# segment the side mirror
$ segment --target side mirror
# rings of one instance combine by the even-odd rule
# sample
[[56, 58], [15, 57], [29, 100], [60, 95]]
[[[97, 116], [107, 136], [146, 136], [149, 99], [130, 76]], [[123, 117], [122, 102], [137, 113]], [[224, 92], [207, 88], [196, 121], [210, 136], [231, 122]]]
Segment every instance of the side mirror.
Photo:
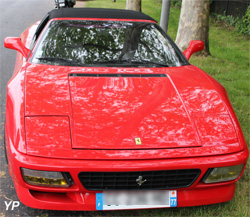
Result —
[[189, 60], [192, 54], [196, 52], [201, 51], [204, 49], [204, 42], [199, 40], [194, 40], [190, 41], [190, 42], [189, 46], [183, 53], [187, 59], [188, 60]]
[[6, 39], [5, 37], [4, 44], [5, 48], [13, 49], [18, 51], [26, 58], [27, 58], [30, 51], [29, 49], [25, 47], [23, 43], [21, 42], [21, 38], [13, 37], [7, 37]]

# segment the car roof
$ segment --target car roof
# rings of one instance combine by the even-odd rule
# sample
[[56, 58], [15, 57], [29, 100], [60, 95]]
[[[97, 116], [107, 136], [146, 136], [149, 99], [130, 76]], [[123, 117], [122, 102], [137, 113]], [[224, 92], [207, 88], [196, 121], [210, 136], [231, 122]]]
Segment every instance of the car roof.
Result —
[[48, 22], [49, 20], [57, 18], [93, 18], [114, 19], [118, 19], [139, 20], [144, 20], [156, 22], [153, 18], [143, 13], [130, 10], [113, 9], [93, 8], [60, 8], [58, 9], [54, 9], [47, 13], [47, 14], [42, 20], [36, 30], [36, 31], [34, 35], [33, 44], [35, 43], [44, 28]]
[[54, 9], [48, 13], [49, 17], [49, 21], [50, 19], [59, 18], [96, 18], [115, 19], [131, 19], [146, 20], [150, 20], [156, 22], [154, 19], [147, 15], [143, 13], [130, 10], [111, 9], [95, 8], [62, 8], [58, 9]]

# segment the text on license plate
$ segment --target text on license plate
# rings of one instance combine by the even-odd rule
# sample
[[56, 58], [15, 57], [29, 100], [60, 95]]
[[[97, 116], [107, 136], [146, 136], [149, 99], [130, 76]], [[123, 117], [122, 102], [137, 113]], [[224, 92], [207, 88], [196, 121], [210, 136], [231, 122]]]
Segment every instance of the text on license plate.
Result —
[[96, 193], [96, 210], [103, 210], [124, 209], [129, 209], [152, 208], [177, 207], [177, 191], [175, 190], [142, 190], [140, 191], [105, 191], [102, 193]]

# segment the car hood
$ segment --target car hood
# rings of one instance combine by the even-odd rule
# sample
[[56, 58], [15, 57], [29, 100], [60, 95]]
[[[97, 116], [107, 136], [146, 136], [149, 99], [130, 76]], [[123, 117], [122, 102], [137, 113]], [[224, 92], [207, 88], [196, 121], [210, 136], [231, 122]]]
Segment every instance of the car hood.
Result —
[[159, 75], [144, 74], [140, 75], [134, 74], [122, 75], [125, 77], [120, 77], [120, 74], [116, 74], [92, 76], [88, 74], [70, 74], [69, 78], [70, 90], [73, 114], [73, 122], [75, 141], [73, 148], [112, 149], [146, 149], [198, 146], [199, 144], [196, 138], [196, 131], [194, 125], [173, 85], [167, 76]]
[[68, 67], [37, 65], [30, 65], [26, 72], [26, 93], [25, 112], [26, 116], [69, 116], [71, 143], [73, 149], [115, 150], [183, 148], [202, 146], [208, 144], [224, 144], [237, 142], [236, 134], [232, 122], [222, 99], [204, 73], [193, 66], [177, 67], [173, 68], [139, 69], [99, 68], [90, 68]]

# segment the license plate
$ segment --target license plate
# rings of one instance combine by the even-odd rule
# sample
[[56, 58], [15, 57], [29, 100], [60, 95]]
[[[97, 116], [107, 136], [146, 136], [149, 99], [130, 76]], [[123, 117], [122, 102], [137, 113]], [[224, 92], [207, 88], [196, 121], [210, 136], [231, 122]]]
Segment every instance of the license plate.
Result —
[[140, 191], [105, 191], [102, 193], [96, 193], [96, 210], [104, 210], [125, 209], [132, 209], [153, 208], [176, 207], [177, 205], [177, 191], [175, 190], [142, 190]]

